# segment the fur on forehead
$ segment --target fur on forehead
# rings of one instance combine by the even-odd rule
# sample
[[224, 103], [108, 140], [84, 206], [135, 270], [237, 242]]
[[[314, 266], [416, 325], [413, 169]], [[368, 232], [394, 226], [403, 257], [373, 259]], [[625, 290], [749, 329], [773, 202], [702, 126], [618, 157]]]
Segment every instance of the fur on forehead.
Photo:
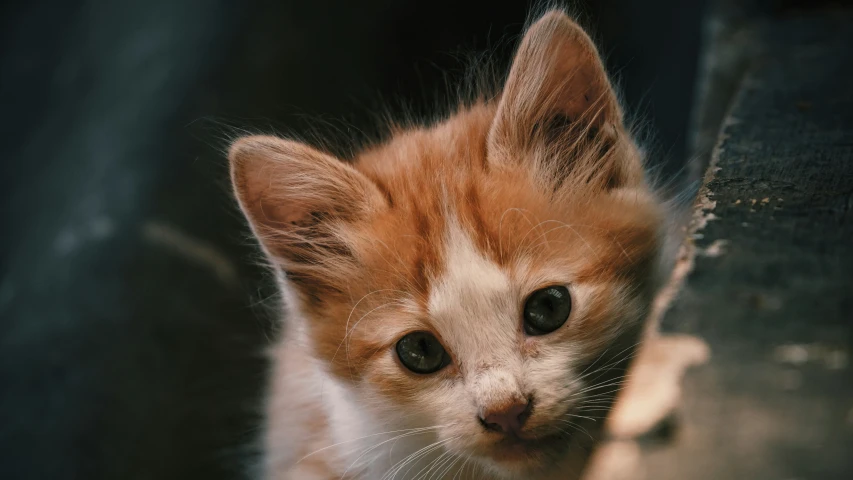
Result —
[[249, 137], [238, 140], [231, 148], [232, 179], [239, 202], [272, 262], [285, 273], [310, 324], [310, 334], [318, 354], [345, 378], [351, 376], [394, 341], [376, 325], [399, 324], [392, 332], [416, 327], [429, 328], [426, 306], [432, 283], [441, 276], [448, 245], [444, 240], [449, 218], [453, 217], [481, 254], [506, 271], [510, 278], [537, 271], [545, 282], [549, 271], [570, 271], [574, 282], [642, 289], [657, 255], [661, 212], [644, 179], [640, 157], [622, 122], [622, 113], [594, 45], [581, 29], [561, 12], [550, 12], [532, 25], [521, 42], [501, 96], [465, 107], [437, 125], [398, 131], [389, 141], [361, 153], [348, 164], [303, 144], [273, 137]]
[[[320, 357], [328, 359], [343, 378], [349, 378], [398, 338], [376, 335], [387, 323], [412, 324], [387, 331], [430, 328], [426, 305], [434, 281], [442, 276], [448, 245], [444, 240], [451, 215], [483, 255], [513, 276], [520, 268], [530, 272], [573, 271], [575, 282], [634, 284], [643, 280], [656, 253], [658, 212], [650, 196], [639, 189], [607, 190], [584, 186], [553, 191], [538, 187], [537, 172], [521, 163], [494, 168], [490, 163], [486, 139], [496, 107], [483, 103], [458, 114], [436, 127], [405, 132], [386, 144], [359, 155], [352, 169], [371, 186], [377, 207], [356, 218], [334, 215], [303, 228], [328, 229], [331, 239], [307, 237], [303, 243], [318, 242], [310, 247], [298, 246], [327, 256], [313, 260], [306, 252], [295, 256], [290, 238], [268, 237], [271, 252], [291, 279], [303, 302], [302, 310], [312, 318], [311, 335]], [[552, 280], [542, 272], [543, 281]]]

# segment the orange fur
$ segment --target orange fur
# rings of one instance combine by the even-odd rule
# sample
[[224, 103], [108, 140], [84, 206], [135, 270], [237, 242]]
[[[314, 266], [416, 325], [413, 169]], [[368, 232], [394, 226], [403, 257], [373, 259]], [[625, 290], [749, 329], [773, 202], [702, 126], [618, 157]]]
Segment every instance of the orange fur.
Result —
[[[621, 338], [631, 344], [655, 292], [663, 210], [645, 182], [638, 150], [623, 124], [621, 110], [594, 47], [584, 32], [560, 12], [549, 12], [532, 26], [521, 44], [501, 97], [465, 107], [436, 125], [400, 130], [389, 141], [358, 154], [349, 165], [298, 142], [271, 137], [240, 138], [231, 148], [232, 177], [239, 202], [275, 268], [282, 272], [289, 324], [274, 357], [275, 366], [268, 408], [266, 478], [370, 478], [394, 470], [380, 454], [396, 459], [383, 442], [402, 429], [435, 427], [398, 439], [400, 455], [412, 453], [436, 440], [444, 442], [422, 460], [426, 463], [440, 453], [472, 456], [480, 478], [566, 478], [563, 450], [532, 441], [521, 451], [506, 448], [504, 439], [476, 423], [477, 413], [529, 397], [537, 399], [526, 427], [531, 437], [560, 435], [561, 424], [582, 402], [606, 401], [583, 376], [584, 366], [591, 366]], [[554, 283], [571, 285], [574, 305], [568, 324], [547, 336], [526, 337], [522, 330], [522, 306], [527, 294]], [[394, 345], [407, 332], [432, 331], [451, 356], [450, 366], [428, 376], [408, 372], [395, 357]], [[444, 475], [463, 474], [459, 462]]]

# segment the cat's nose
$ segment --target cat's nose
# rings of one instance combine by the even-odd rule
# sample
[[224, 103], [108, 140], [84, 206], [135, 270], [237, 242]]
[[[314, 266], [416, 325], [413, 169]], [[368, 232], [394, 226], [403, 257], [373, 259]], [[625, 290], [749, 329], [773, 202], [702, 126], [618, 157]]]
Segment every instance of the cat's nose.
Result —
[[493, 410], [487, 410], [484, 414], [480, 416], [480, 420], [484, 427], [490, 430], [511, 434], [515, 434], [519, 433], [530, 414], [532, 408], [532, 404], [528, 399], [520, 402], [515, 402], [503, 405]]

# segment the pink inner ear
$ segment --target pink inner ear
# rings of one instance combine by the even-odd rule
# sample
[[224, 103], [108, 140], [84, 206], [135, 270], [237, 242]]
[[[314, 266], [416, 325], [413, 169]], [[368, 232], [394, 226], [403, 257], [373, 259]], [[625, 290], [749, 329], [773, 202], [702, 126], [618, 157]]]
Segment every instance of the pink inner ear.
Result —
[[599, 126], [609, 123], [621, 123], [621, 113], [613, 91], [595, 47], [585, 33], [572, 23], [564, 38], [555, 39], [555, 43], [551, 45], [554, 50], [552, 54], [554, 65], [543, 86], [545, 91], [553, 90], [560, 93], [554, 95], [554, 106], [577, 121], [586, 121]]
[[490, 137], [490, 145], [497, 149], [525, 149], [536, 126], [544, 124], [558, 114], [575, 123], [597, 128], [621, 125], [622, 119], [620, 108], [594, 44], [582, 29], [561, 12], [554, 11], [545, 15], [531, 26], [523, 39], [515, 58], [503, 93]]
[[296, 222], [305, 214], [305, 209], [298, 206], [292, 199], [282, 195], [283, 176], [288, 175], [285, 165], [275, 165], [281, 162], [277, 159], [275, 151], [250, 151], [245, 158], [237, 158], [244, 153], [232, 153], [232, 162], [234, 166], [234, 182], [235, 190], [247, 215], [256, 227], [263, 225], [270, 227]]
[[285, 228], [288, 224], [305, 222], [313, 212], [340, 212], [368, 201], [365, 194], [369, 188], [369, 181], [340, 161], [301, 143], [267, 136], [241, 138], [232, 146], [230, 154], [234, 187], [242, 206], [255, 226]]
[[253, 136], [239, 139], [231, 148], [230, 157], [234, 189], [244, 213], [268, 252], [279, 259], [289, 259], [293, 262], [314, 262], [312, 255], [329, 255], [342, 249], [331, 232], [332, 226], [331, 220], [356, 221], [384, 207], [384, 198], [370, 180], [350, 166], [326, 154], [301, 143], [268, 136]]

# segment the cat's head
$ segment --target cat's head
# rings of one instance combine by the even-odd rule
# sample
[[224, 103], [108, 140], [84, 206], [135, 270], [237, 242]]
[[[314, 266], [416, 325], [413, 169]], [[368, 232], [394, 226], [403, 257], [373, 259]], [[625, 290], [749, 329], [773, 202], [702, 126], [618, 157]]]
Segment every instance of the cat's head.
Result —
[[496, 472], [519, 474], [545, 468], [567, 449], [580, 417], [600, 417], [616, 387], [656, 287], [663, 210], [644, 180], [640, 155], [624, 124], [619, 104], [594, 46], [584, 31], [560, 12], [550, 12], [526, 31], [500, 96], [463, 109], [440, 124], [397, 132], [388, 142], [361, 153], [348, 164], [299, 142], [265, 136], [241, 138], [231, 148], [232, 177], [239, 202], [273, 264], [285, 274], [285, 285], [314, 355], [382, 422], [392, 427], [430, 427], [447, 451], [473, 457]]

